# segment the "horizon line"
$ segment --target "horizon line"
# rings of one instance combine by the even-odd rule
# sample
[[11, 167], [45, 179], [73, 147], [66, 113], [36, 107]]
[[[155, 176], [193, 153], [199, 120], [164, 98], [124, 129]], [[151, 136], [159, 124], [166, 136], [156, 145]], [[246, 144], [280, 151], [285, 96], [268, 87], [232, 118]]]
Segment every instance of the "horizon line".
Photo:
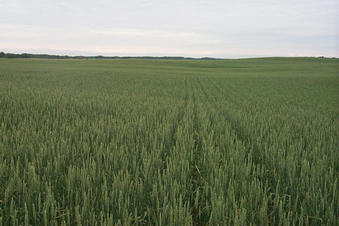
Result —
[[18, 55], [18, 56], [27, 54], [28, 55], [37, 56], [37, 59], [39, 55], [55, 57], [80, 58], [78, 57], [91, 58], [170, 58], [191, 59], [211, 59], [216, 60], [237, 59], [246, 59], [267, 58], [321, 58], [334, 59], [338, 59], [339, 57], [321, 55], [317, 56], [303, 55], [305, 56], [287, 56], [282, 55], [262, 56], [230, 57], [231, 58], [223, 57], [212, 57], [208, 56], [196, 57], [192, 56], [174, 55], [129, 55], [125, 56], [119, 55], [105, 55], [101, 54], [93, 55], [85, 55], [61, 54], [39, 53], [33, 53], [25, 52], [17, 53], [1, 51], [0, 49], [0, 53], [12, 55]]

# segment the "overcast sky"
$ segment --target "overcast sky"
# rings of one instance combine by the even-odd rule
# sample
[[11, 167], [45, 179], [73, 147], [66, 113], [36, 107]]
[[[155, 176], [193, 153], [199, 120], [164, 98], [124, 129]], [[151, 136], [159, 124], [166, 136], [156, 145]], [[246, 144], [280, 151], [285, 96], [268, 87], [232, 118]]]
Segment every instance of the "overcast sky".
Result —
[[132, 56], [141, 55], [164, 56], [223, 57], [227, 58], [242, 57], [271, 56], [334, 56], [339, 57], [339, 0], [203, 0], [55, 0], [0, 0], [0, 51], [22, 53], [22, 52], [79, 55], [109, 55]]

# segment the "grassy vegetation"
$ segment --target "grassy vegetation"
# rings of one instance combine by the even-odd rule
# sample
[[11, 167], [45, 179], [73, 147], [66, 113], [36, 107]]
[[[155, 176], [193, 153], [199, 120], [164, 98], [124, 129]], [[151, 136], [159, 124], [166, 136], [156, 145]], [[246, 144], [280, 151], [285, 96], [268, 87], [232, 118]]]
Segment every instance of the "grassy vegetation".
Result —
[[70, 60], [0, 59], [0, 225], [334, 225], [338, 224], [339, 208], [338, 176], [339, 170], [339, 61], [335, 59], [293, 58], [255, 59], [206, 61], [136, 60]]

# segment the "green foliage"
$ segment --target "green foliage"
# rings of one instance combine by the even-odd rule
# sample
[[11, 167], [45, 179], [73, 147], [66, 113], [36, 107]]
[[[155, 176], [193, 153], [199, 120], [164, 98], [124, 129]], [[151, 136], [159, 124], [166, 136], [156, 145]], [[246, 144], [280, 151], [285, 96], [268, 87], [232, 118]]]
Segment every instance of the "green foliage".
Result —
[[0, 59], [0, 225], [334, 225], [338, 224], [339, 206], [338, 179], [339, 167], [339, 105], [339, 61], [335, 59], [295, 58], [268, 58], [261, 59], [206, 61], [138, 60], [86, 60]]

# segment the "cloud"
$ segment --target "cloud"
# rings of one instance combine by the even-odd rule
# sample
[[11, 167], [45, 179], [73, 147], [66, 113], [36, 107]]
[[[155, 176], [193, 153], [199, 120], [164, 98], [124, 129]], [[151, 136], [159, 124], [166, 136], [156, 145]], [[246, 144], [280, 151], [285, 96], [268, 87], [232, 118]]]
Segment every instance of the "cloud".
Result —
[[119, 1], [99, 0], [94, 2], [87, 0], [60, 1], [44, 0], [0, 0], [0, 49], [12, 51], [28, 50], [26, 51], [47, 50], [51, 53], [61, 51], [92, 53], [116, 55], [120, 54], [157, 55], [212, 56], [222, 57], [276, 55], [318, 55], [339, 56], [338, 42], [339, 38], [339, 9], [339, 2], [335, 0], [288, 0], [284, 1], [260, 0], [251, 1], [201, 0], [172, 1], [158, 0], [133, 0]]

